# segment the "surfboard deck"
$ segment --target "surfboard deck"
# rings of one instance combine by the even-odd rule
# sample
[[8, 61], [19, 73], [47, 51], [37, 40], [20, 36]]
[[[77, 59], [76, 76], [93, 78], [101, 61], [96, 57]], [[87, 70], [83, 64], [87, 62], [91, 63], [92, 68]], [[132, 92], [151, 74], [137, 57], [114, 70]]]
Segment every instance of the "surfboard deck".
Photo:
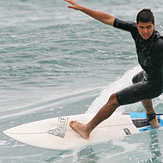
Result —
[[[6, 135], [16, 140], [29, 145], [42, 148], [58, 150], [67, 150], [75, 148], [78, 146], [86, 146], [86, 145], [98, 143], [119, 137], [132, 134], [141, 132], [153, 129], [148, 122], [147, 118], [145, 113], [131, 112], [130, 113], [114, 112], [111, 117], [104, 121], [95, 128], [92, 132], [89, 139], [85, 139], [83, 138], [69, 127], [69, 121], [76, 120], [84, 124], [89, 122], [94, 116], [94, 114], [84, 114], [67, 116], [48, 119], [29, 123], [25, 124], [15, 127], [3, 131]], [[163, 115], [157, 115], [159, 120], [160, 126], [161, 128], [163, 125]]]

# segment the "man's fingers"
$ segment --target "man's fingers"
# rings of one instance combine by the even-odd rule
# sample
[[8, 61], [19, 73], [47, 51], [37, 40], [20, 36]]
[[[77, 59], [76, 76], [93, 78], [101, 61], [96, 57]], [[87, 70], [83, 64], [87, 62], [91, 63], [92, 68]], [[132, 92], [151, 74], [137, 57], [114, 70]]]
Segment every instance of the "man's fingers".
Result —
[[73, 0], [64, 0], [67, 2], [71, 4], [71, 5], [66, 6], [69, 8], [71, 8], [77, 10], [79, 10], [80, 6]]
[[72, 0], [64, 0], [67, 2], [72, 4], [74, 1]]
[[66, 7], [70, 8], [74, 8], [72, 6], [69, 5]]

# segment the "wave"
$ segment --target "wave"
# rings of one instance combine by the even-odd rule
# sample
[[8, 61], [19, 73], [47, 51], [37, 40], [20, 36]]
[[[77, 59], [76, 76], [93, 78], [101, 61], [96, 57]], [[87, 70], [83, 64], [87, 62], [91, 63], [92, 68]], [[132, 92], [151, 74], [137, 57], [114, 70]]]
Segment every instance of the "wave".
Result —
[[[132, 84], [132, 77], [137, 73], [140, 71], [141, 71], [141, 67], [138, 65], [136, 66], [132, 69], [127, 71], [123, 76], [119, 78], [114, 82], [109, 84], [105, 89], [101, 91], [100, 96], [95, 99], [86, 112], [87, 113], [94, 113], [99, 111], [102, 106], [106, 103], [110, 96], [112, 94]], [[124, 108], [124, 106], [121, 106], [121, 108]]]

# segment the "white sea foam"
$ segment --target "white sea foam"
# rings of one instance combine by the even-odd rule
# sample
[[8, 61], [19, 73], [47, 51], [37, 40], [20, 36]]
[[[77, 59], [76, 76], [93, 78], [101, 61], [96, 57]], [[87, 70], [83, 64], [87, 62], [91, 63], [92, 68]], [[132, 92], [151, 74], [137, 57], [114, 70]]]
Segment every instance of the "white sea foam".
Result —
[[96, 98], [88, 109], [86, 113], [96, 113], [107, 101], [112, 93], [113, 93], [132, 84], [131, 80], [134, 75], [138, 72], [141, 71], [141, 70], [140, 66], [135, 66], [134, 68], [128, 71], [120, 78], [115, 81], [116, 82], [111, 83], [103, 90], [102, 91], [99, 97]]

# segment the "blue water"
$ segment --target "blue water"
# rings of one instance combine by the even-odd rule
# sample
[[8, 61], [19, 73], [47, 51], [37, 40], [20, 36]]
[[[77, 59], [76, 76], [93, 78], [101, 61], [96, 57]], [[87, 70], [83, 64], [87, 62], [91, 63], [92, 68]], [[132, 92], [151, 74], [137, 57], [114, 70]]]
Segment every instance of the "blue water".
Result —
[[[108, 162], [113, 163], [117, 163], [163, 162], [163, 130], [161, 129], [128, 136], [119, 138], [98, 144], [67, 151], [46, 150], [29, 146], [16, 141], [4, 135], [2, 131], [11, 127], [30, 122], [60, 116], [85, 113], [96, 113], [105, 103], [111, 94], [131, 84], [131, 77], [141, 70], [138, 64], [133, 41], [129, 33], [118, 30], [94, 20], [80, 12], [67, 8], [68, 4], [64, 1], [48, 0], [45, 1], [41, 0], [1, 0], [0, 13], [0, 90], [0, 162], [7, 163], [71, 163], [103, 163]], [[156, 23], [156, 27], [162, 34], [163, 30], [162, 14], [163, 4], [163, 0], [157, 0], [157, 3], [151, 0], [147, 1], [122, 0], [120, 1], [109, 0], [95, 1], [84, 1], [78, 0], [77, 2], [86, 7], [106, 12], [124, 20], [134, 20], [138, 11], [145, 7], [151, 8], [155, 15]], [[145, 111], [140, 102], [139, 103], [121, 107], [116, 111]], [[163, 95], [153, 100], [153, 104], [157, 113], [162, 113], [163, 101]]]

